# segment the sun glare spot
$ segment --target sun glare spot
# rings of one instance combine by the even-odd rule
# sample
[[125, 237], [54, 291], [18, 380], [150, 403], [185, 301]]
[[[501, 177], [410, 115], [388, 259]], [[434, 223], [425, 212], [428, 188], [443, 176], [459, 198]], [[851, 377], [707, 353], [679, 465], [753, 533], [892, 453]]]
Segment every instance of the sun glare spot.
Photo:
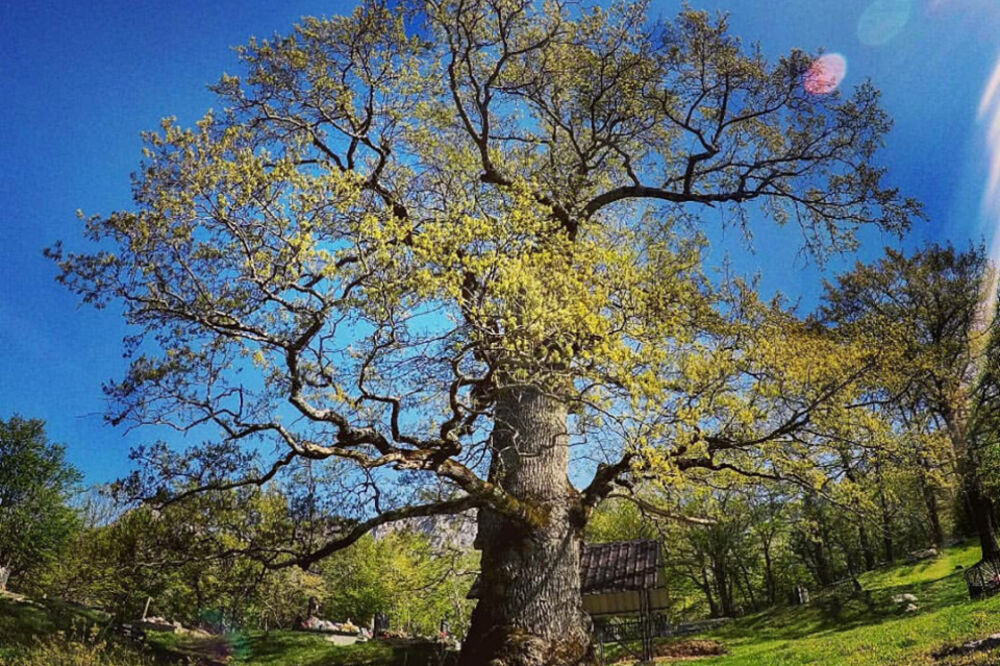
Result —
[[989, 105], [993, 102], [1000, 87], [1000, 59], [999, 57], [996, 65], [981, 96], [977, 111], [977, 115], [981, 118], [986, 112]]
[[857, 37], [864, 45], [875, 46], [885, 44], [901, 32], [909, 20], [911, 11], [911, 0], [876, 0], [866, 8], [859, 19], [857, 29]]
[[983, 286], [983, 292], [980, 298], [980, 328], [985, 330], [993, 318], [997, 301], [997, 291], [1000, 274], [997, 269], [1000, 264], [1000, 57], [998, 57], [993, 70], [983, 90], [977, 109], [977, 115], [981, 124], [986, 126], [985, 135], [988, 158], [988, 175], [981, 202], [983, 220], [991, 236], [989, 251], [990, 277]]
[[847, 62], [844, 56], [837, 53], [823, 54], [813, 62], [803, 77], [803, 87], [809, 94], [820, 95], [829, 94], [835, 90], [845, 77], [847, 70]]

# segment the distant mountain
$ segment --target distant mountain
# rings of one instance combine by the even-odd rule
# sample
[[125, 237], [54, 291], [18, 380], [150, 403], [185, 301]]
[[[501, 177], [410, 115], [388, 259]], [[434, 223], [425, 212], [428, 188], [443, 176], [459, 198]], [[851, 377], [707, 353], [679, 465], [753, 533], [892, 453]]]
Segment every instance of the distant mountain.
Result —
[[455, 550], [472, 550], [477, 531], [477, 514], [474, 509], [457, 514], [451, 515], [437, 515], [404, 519], [385, 524], [373, 530], [374, 539], [378, 539], [389, 533], [400, 531], [408, 531], [427, 536], [434, 551]]

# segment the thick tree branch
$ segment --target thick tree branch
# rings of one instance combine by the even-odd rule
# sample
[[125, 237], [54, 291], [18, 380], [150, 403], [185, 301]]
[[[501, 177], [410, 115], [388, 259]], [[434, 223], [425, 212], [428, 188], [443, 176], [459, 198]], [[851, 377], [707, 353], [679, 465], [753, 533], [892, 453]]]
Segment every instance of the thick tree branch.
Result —
[[321, 547], [309, 553], [292, 558], [268, 563], [268, 568], [277, 569], [297, 566], [304, 569], [335, 552], [351, 545], [375, 528], [388, 523], [409, 518], [422, 517], [434, 515], [450, 515], [482, 506], [482, 501], [472, 496], [429, 504], [407, 506], [386, 511], [374, 517], [356, 524], [346, 533], [326, 543]]

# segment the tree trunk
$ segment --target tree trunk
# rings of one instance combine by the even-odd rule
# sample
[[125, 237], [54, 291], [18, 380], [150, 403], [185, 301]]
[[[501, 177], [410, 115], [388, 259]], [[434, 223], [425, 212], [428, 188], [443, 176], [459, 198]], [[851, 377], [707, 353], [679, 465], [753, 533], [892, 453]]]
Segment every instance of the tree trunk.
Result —
[[819, 537], [816, 544], [818, 559], [822, 564], [822, 583], [824, 586], [832, 584], [836, 579], [834, 552], [829, 533], [826, 517], [820, 514], [820, 522]]
[[884, 482], [882, 471], [881, 461], [876, 456], [875, 465], [875, 470], [881, 517], [881, 530], [883, 547], [885, 554], [885, 560], [887, 564], [892, 564], [895, 559], [895, 553], [894, 542], [892, 537], [891, 512], [887, 497], [885, 493]]
[[595, 663], [590, 641], [591, 621], [583, 609], [580, 588], [580, 555], [585, 518], [580, 496], [568, 481], [569, 454], [566, 406], [537, 390], [522, 388], [504, 391], [497, 401], [491, 444], [490, 481], [538, 511], [538, 521], [531, 526], [487, 509], [479, 512], [476, 546], [481, 550], [480, 600], [472, 615], [470, 629], [459, 659], [462, 666], [571, 666]]
[[882, 514], [882, 528], [883, 546], [885, 553], [885, 559], [888, 564], [892, 564], [895, 560], [895, 554], [894, 543], [892, 535], [891, 515], [886, 498], [884, 493], [880, 493], [880, 499]]
[[923, 470], [919, 477], [922, 494], [927, 512], [929, 527], [928, 531], [931, 542], [934, 547], [939, 548], [943, 545], [944, 541], [943, 529], [942, 528], [936, 490], [933, 485], [929, 482], [928, 477], [930, 473], [930, 464], [926, 457], [921, 457], [921, 466]]
[[943, 529], [941, 524], [937, 498], [935, 490], [926, 480], [922, 480], [922, 492], [928, 517], [928, 533], [933, 546], [939, 548], [943, 545], [944, 541]]
[[[858, 534], [859, 542], [864, 560], [865, 571], [869, 571], [875, 568], [875, 556], [862, 519], [858, 525]], [[845, 471], [846, 478], [853, 484], [857, 484], [857, 480], [854, 469], [850, 463], [850, 458], [847, 451], [845, 450], [841, 452], [842, 463]], [[857, 503], [854, 503], [854, 507], [857, 508]]]
[[982, 559], [1000, 559], [1000, 548], [997, 543], [996, 534], [996, 528], [993, 518], [994, 507], [992, 501], [985, 493], [975, 473], [964, 473], [962, 481], [962, 492], [981, 546]]
[[966, 420], [960, 411], [949, 411], [944, 414], [956, 460], [957, 468], [961, 481], [962, 494], [981, 545], [982, 559], [1000, 559], [1000, 550], [996, 538], [996, 529], [993, 518], [994, 507], [992, 501], [985, 492], [981, 482], [978, 461], [968, 431]]
[[743, 580], [746, 592], [746, 597], [749, 601], [751, 608], [756, 609], [758, 607], [756, 598], [750, 578], [748, 568], [741, 562], [739, 565], [743, 575]]
[[831, 545], [831, 560], [833, 557], [833, 545], [838, 545], [843, 554], [848, 576], [853, 578], [860, 573], [861, 568], [860, 555], [857, 548], [850, 542], [838, 537]]
[[721, 613], [713, 595], [712, 594], [712, 586], [708, 576], [707, 570], [703, 567], [701, 571], [703, 582], [702, 589], [706, 596], [710, 612], [710, 617], [715, 618], [721, 616]]
[[727, 563], [722, 559], [713, 557], [712, 570], [715, 583], [716, 593], [718, 599], [721, 613], [723, 617], [733, 617], [735, 614], [731, 584]]
[[765, 566], [765, 576], [767, 591], [768, 602], [771, 607], [776, 604], [776, 584], [774, 576], [770, 552], [770, 541], [764, 541], [763, 553]]
[[870, 571], [874, 569], [876, 565], [876, 557], [869, 538], [868, 533], [863, 523], [858, 525], [858, 533], [864, 561], [865, 571]]

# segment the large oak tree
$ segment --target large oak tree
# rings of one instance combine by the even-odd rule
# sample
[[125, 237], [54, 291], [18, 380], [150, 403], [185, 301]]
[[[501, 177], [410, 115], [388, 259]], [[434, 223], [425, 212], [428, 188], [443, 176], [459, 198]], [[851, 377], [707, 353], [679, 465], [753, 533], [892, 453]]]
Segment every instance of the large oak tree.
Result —
[[[813, 58], [798, 50], [772, 63], [728, 34], [726, 20], [687, 10], [671, 23], [650, 23], [641, 4], [617, 3], [606, 9], [556, 0], [426, 0], [390, 7], [367, 1], [350, 16], [304, 20], [291, 34], [242, 47], [243, 76], [224, 76], [215, 87], [222, 108], [187, 130], [170, 121], [148, 135], [132, 209], [86, 220], [87, 234], [102, 247], [87, 255], [51, 251], [62, 264], [62, 280], [89, 302], [119, 304], [136, 331], [128, 376], [109, 386], [116, 421], [216, 427], [222, 436], [179, 457], [162, 450], [147, 458], [162, 477], [181, 476], [192, 491], [268, 481], [298, 459], [340, 459], [346, 480], [357, 480], [357, 520], [329, 530], [328, 541], [270, 551], [271, 566], [309, 565], [388, 520], [478, 508], [482, 596], [462, 651], [464, 664], [576, 664], [591, 659], [578, 567], [582, 530], [592, 506], [636, 473], [669, 478], [697, 470], [804, 479], [807, 441], [782, 439], [854, 382], [857, 354], [735, 288], [718, 290], [699, 272], [701, 242], [691, 229], [704, 211], [745, 227], [757, 215], [800, 227], [806, 248], [816, 254], [853, 247], [855, 230], [866, 224], [900, 232], [918, 207], [885, 185], [872, 159], [890, 123], [868, 83], [847, 94], [812, 95], [802, 85]], [[571, 450], [586, 443], [601, 461], [588, 484], [569, 482]], [[426, 482], [404, 501], [395, 479]]]

